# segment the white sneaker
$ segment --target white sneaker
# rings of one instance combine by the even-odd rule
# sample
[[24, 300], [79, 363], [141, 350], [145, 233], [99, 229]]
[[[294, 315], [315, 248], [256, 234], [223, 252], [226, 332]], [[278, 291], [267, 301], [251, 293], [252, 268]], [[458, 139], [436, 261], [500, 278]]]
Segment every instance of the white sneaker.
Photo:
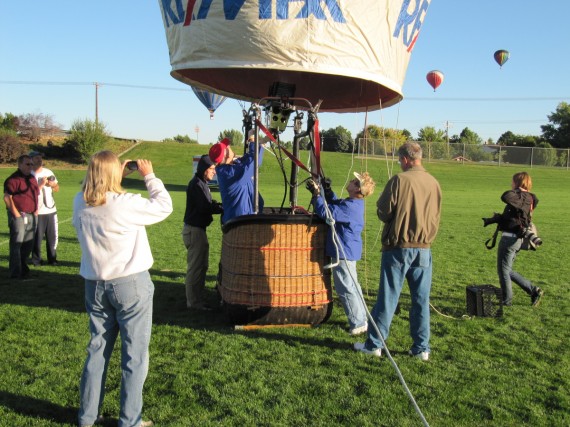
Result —
[[354, 328], [349, 331], [351, 336], [356, 336], [367, 332], [368, 327], [368, 323], [366, 322], [365, 324], [359, 327]]
[[365, 344], [366, 343], [359, 342], [355, 343], [354, 343], [353, 347], [355, 351], [363, 352], [363, 353], [372, 355], [377, 357], [381, 357], [381, 349], [377, 348], [378, 349], [370, 350], [366, 349]]
[[429, 359], [429, 352], [422, 352], [415, 354], [414, 355], [410, 349], [409, 351], [409, 355], [420, 359], [423, 361], [428, 361]]

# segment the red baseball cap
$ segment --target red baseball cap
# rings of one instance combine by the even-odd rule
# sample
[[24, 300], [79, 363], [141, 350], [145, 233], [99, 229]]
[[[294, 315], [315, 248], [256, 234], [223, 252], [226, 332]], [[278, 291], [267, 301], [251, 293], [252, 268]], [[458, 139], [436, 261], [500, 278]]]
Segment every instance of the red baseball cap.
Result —
[[226, 147], [230, 145], [231, 140], [227, 137], [212, 146], [209, 151], [209, 156], [212, 161], [216, 164], [221, 163], [224, 159], [225, 155]]

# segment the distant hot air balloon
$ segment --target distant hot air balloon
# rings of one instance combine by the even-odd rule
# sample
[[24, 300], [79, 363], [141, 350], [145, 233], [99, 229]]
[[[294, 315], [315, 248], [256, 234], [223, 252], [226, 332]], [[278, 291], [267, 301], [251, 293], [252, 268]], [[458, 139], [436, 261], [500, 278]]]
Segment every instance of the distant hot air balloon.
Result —
[[426, 78], [429, 84], [433, 87], [435, 93], [436, 90], [443, 81], [444, 79], [444, 75], [441, 71], [437, 70], [433, 70], [429, 72], [428, 72], [426, 76]]
[[210, 119], [213, 119], [215, 110], [226, 100], [226, 97], [191, 86], [193, 90], [197, 97], [208, 110], [210, 113]]
[[510, 53], [506, 50], [504, 50], [500, 49], [502, 50], [497, 50], [494, 54], [494, 58], [501, 68], [504, 63], [509, 59]]

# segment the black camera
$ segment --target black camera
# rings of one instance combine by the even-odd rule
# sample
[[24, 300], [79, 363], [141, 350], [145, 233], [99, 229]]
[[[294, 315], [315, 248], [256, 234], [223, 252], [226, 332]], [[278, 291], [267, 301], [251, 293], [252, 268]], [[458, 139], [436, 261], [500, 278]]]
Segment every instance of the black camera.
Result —
[[483, 226], [486, 227], [491, 224], [498, 224], [501, 219], [502, 215], [498, 213], [495, 212], [492, 217], [488, 218], [482, 218], [483, 222]]
[[531, 228], [526, 228], [528, 229], [525, 229], [522, 237], [529, 240], [534, 246], [538, 247], [542, 245], [543, 243], [542, 239], [541, 239], [535, 234]]
[[133, 170], [131, 171], [138, 170], [138, 165], [136, 160], [131, 161], [127, 162], [126, 166], [128, 170]]
[[56, 180], [55, 176], [54, 175], [50, 175], [52, 176], [47, 177], [47, 181], [48, 181], [52, 182]]

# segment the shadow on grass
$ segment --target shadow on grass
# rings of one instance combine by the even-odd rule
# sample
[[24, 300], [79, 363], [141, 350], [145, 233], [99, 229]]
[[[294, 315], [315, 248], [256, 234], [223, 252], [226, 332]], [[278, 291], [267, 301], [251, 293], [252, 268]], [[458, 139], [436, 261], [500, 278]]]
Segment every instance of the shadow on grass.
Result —
[[31, 397], [4, 391], [0, 391], [0, 406], [8, 408], [12, 411], [23, 416], [36, 419], [43, 419], [61, 424], [77, 425], [77, 420], [78, 407], [64, 407], [45, 400], [38, 399]]
[[[210, 311], [199, 311], [186, 309], [185, 288], [181, 273], [150, 270], [155, 286], [153, 324], [157, 326], [166, 325], [198, 330], [211, 331], [225, 335], [242, 335], [251, 338], [260, 338], [304, 345], [323, 347], [331, 350], [347, 348], [347, 342], [337, 330], [344, 329], [344, 322], [336, 322], [332, 321], [326, 324], [334, 331], [330, 333], [307, 333], [305, 328], [282, 327], [248, 330], [236, 330], [226, 314], [221, 308]], [[18, 281], [8, 279], [8, 269], [0, 266], [0, 304], [11, 304], [32, 307], [43, 307], [69, 311], [75, 313], [85, 313], [84, 298], [84, 279], [78, 275], [59, 273], [32, 267], [30, 280]], [[210, 306], [219, 306], [217, 291], [207, 287], [205, 297]], [[60, 264], [79, 269], [76, 263], [64, 263]], [[212, 283], [216, 278], [212, 275], [207, 277], [207, 282]], [[311, 328], [314, 332], [321, 326]], [[343, 310], [337, 305], [336, 310]], [[350, 341], [358, 341], [357, 338]]]
[[[9, 304], [33, 307], [43, 307], [64, 310], [76, 313], [85, 313], [84, 296], [84, 279], [78, 274], [59, 273], [45, 270], [41, 267], [31, 267], [29, 280], [17, 280], [9, 279], [9, 273], [7, 267], [0, 267], [0, 304]], [[175, 272], [159, 272], [151, 269], [155, 286], [153, 323], [157, 325], [165, 324], [189, 328], [208, 329], [216, 329], [230, 326], [224, 313], [218, 311], [206, 312], [189, 311], [186, 307], [185, 285], [179, 281], [183, 274]], [[58, 268], [64, 267], [78, 271], [79, 267], [78, 263], [61, 261]], [[207, 298], [215, 306], [217, 299], [214, 290], [209, 290]], [[208, 276], [206, 280], [210, 282], [215, 280], [215, 276]], [[156, 279], [157, 276], [168, 280]], [[49, 267], [52, 271], [55, 267]]]

